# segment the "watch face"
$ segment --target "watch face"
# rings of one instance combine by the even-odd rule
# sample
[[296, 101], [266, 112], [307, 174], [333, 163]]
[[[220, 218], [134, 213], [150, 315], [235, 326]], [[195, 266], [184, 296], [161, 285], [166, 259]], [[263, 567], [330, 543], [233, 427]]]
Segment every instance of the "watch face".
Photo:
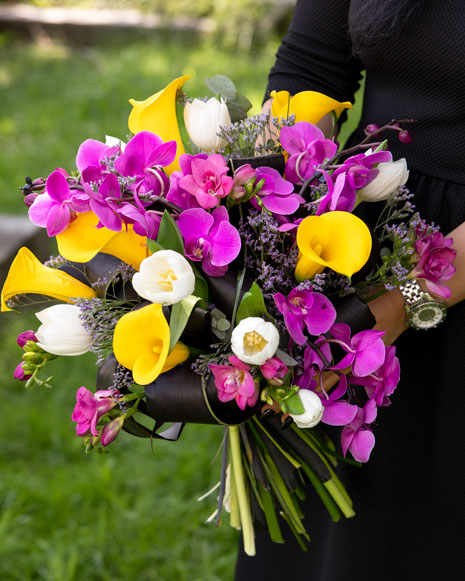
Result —
[[426, 302], [415, 305], [410, 308], [408, 320], [409, 319], [410, 326], [417, 329], [427, 329], [435, 327], [443, 320], [446, 314], [446, 308], [443, 304], [435, 302]]

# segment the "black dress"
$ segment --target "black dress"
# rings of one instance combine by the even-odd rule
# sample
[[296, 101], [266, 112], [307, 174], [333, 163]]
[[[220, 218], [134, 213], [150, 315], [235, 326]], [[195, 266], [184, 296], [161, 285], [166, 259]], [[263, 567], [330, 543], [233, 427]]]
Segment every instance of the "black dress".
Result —
[[[285, 545], [274, 544], [263, 534], [257, 533], [257, 556], [252, 558], [240, 553], [236, 571], [236, 581], [299, 579], [307, 581], [344, 581], [465, 580], [465, 306], [463, 302], [450, 309], [445, 322], [439, 328], [427, 332], [407, 330], [396, 343], [401, 366], [401, 381], [392, 398], [392, 406], [379, 411], [375, 447], [369, 462], [360, 469], [341, 467], [342, 477], [354, 501], [356, 517], [333, 524], [315, 494], [305, 502], [306, 524], [312, 540], [307, 553], [303, 552], [289, 533]], [[419, 122], [411, 127], [412, 143], [405, 145], [392, 138], [391, 148], [394, 158], [406, 157], [410, 170], [409, 188], [415, 194], [414, 203], [424, 219], [437, 223], [445, 235], [465, 220], [465, 13], [463, 0], [423, 0], [421, 9], [403, 25], [399, 33], [368, 51], [362, 62], [353, 55], [348, 22], [357, 0], [298, 0], [292, 25], [278, 52], [276, 64], [270, 73], [269, 90], [317, 90], [341, 101], [350, 100], [358, 85], [361, 70], [366, 69], [366, 91], [360, 130], [369, 123], [383, 124], [394, 118], [415, 118]], [[375, 212], [377, 204], [371, 204], [368, 211]]]

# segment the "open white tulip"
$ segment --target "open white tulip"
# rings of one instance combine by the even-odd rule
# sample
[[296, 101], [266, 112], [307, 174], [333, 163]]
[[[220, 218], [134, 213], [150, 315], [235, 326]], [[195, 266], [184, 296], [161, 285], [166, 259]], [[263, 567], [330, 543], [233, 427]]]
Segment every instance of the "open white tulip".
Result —
[[69, 356], [75, 356], [83, 354], [89, 351], [92, 344], [92, 338], [87, 332], [79, 316], [81, 311], [78, 306], [67, 304], [59, 304], [47, 308], [37, 313], [36, 316], [42, 324], [35, 334], [38, 340], [37, 345], [49, 353], [56, 355]]
[[155, 253], [141, 262], [140, 269], [132, 278], [132, 285], [134, 289], [140, 296], [153, 303], [160, 304], [169, 305], [177, 303], [193, 293], [195, 284], [195, 276], [192, 268], [187, 260], [180, 254], [172, 250], [162, 250]]
[[207, 152], [216, 151], [226, 145], [226, 141], [218, 136], [217, 134], [221, 126], [226, 126], [232, 124], [227, 106], [224, 100], [219, 101], [215, 98], [210, 98], [206, 103], [196, 98], [192, 102], [185, 105], [184, 112], [184, 119], [186, 128], [190, 138], [195, 145], [201, 150]]
[[290, 414], [296, 424], [300, 428], [310, 428], [316, 426], [321, 420], [324, 410], [320, 397], [314, 392], [302, 388], [298, 393], [305, 410], [304, 414]]
[[243, 362], [253, 365], [262, 365], [270, 358], [274, 356], [279, 344], [279, 333], [277, 328], [271, 323], [259, 317], [249, 317], [242, 320], [235, 328], [232, 333], [231, 342], [231, 347], [234, 354]]
[[401, 186], [405, 185], [408, 179], [409, 175], [405, 158], [398, 159], [400, 160], [380, 163], [377, 167], [379, 173], [372, 182], [357, 191], [357, 196], [360, 201], [374, 202], [387, 199]]

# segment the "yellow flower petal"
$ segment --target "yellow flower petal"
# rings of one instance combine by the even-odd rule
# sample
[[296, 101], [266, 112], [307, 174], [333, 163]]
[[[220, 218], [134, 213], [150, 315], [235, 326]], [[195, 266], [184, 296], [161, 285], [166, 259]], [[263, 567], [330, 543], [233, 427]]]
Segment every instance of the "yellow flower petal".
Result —
[[28, 248], [22, 247], [12, 263], [6, 280], [1, 293], [1, 311], [10, 311], [6, 304], [8, 299], [18, 294], [38, 294], [52, 297], [65, 302], [72, 302], [72, 298], [80, 297], [91, 298], [97, 297], [95, 291], [90, 287], [62, 271], [44, 266]]
[[315, 124], [325, 115], [333, 110], [338, 117], [343, 110], [352, 108], [352, 104], [348, 101], [344, 102], [340, 102], [321, 93], [313, 91], [303, 91], [291, 97], [287, 91], [271, 92], [270, 95], [274, 98], [271, 111], [273, 116], [286, 118], [293, 113], [296, 117], [296, 122], [305, 121]]
[[85, 212], [78, 215], [65, 231], [56, 236], [59, 253], [68, 260], [78, 262], [88, 262], [99, 252], [110, 253], [138, 270], [140, 264], [149, 254], [146, 244], [146, 238], [135, 234], [131, 225], [117, 233], [106, 228], [97, 228], [99, 218], [92, 212]]
[[161, 304], [152, 304], [132, 311], [120, 318], [115, 328], [113, 340], [113, 348], [115, 356], [119, 363], [133, 372], [134, 381], [140, 385], [146, 385], [155, 380], [162, 371], [167, 360], [170, 338], [169, 326], [163, 314]]
[[188, 347], [181, 342], [177, 342], [173, 349], [167, 358], [164, 366], [161, 373], [163, 373], [168, 371], [177, 365], [187, 360], [190, 355], [190, 351]]
[[179, 169], [179, 156], [184, 153], [184, 149], [178, 125], [176, 113], [176, 93], [191, 76], [187, 75], [174, 80], [162, 90], [143, 101], [137, 101], [130, 99], [129, 101], [133, 107], [129, 117], [128, 123], [130, 131], [135, 134], [141, 131], [146, 130], [151, 131], [161, 137], [165, 142], [175, 140], [177, 143], [177, 151], [175, 160], [171, 165], [165, 168], [168, 174]]
[[348, 212], [334, 211], [317, 216], [309, 216], [302, 221], [297, 231], [297, 244], [301, 253], [298, 260], [295, 273], [296, 279], [300, 281], [311, 278], [326, 267], [349, 277], [362, 268], [370, 256], [372, 241], [369, 229], [361, 219]]

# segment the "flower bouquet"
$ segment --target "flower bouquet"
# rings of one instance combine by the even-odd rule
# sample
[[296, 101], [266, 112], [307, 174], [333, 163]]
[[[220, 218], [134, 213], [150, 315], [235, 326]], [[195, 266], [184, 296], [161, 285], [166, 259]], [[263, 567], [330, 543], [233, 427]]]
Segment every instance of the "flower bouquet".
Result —
[[[401, 122], [368, 127], [366, 140], [349, 150], [339, 150], [334, 138], [326, 138], [314, 123], [329, 112], [335, 119], [351, 103], [340, 103], [318, 93], [275, 93], [271, 114], [246, 117], [250, 104], [227, 77], [218, 75], [206, 81], [216, 98], [190, 99], [182, 90], [186, 75], [143, 102], [132, 101], [129, 142], [107, 137], [106, 143], [89, 138], [79, 148], [74, 172], [58, 168], [45, 179], [28, 179], [22, 188], [31, 221], [56, 239], [59, 254], [42, 265], [27, 248], [21, 248], [13, 262], [1, 294], [2, 311], [43, 305], [37, 314], [41, 326], [17, 337], [24, 354], [14, 376], [31, 385], [51, 386], [52, 377], [42, 378], [43, 368], [53, 357], [95, 353], [98, 367], [95, 391], [79, 386], [72, 418], [87, 451], [104, 452], [122, 429], [139, 438], [178, 440], [184, 426], [192, 422], [223, 425], [221, 464], [216, 509], [210, 518], [220, 524], [227, 510], [232, 527], [242, 528], [246, 553], [254, 555], [254, 526], [267, 529], [273, 541], [283, 542], [281, 528], [288, 525], [303, 548], [308, 537], [299, 503], [313, 486], [334, 521], [355, 515], [350, 498], [334, 470], [338, 462], [366, 463], [375, 443], [373, 426], [379, 406], [387, 406], [399, 380], [399, 364], [393, 346], [385, 346], [366, 302], [412, 277], [423, 279], [435, 295], [448, 296], [444, 282], [454, 274], [452, 243], [414, 213], [405, 185], [408, 175], [405, 160], [394, 161], [380, 135], [389, 129], [408, 142], [409, 135]], [[353, 212], [358, 203], [386, 199], [381, 219], [370, 228]], [[324, 425], [341, 427], [340, 448], [324, 432]], [[175, 108], [184, 108], [185, 128], [179, 128]]]

